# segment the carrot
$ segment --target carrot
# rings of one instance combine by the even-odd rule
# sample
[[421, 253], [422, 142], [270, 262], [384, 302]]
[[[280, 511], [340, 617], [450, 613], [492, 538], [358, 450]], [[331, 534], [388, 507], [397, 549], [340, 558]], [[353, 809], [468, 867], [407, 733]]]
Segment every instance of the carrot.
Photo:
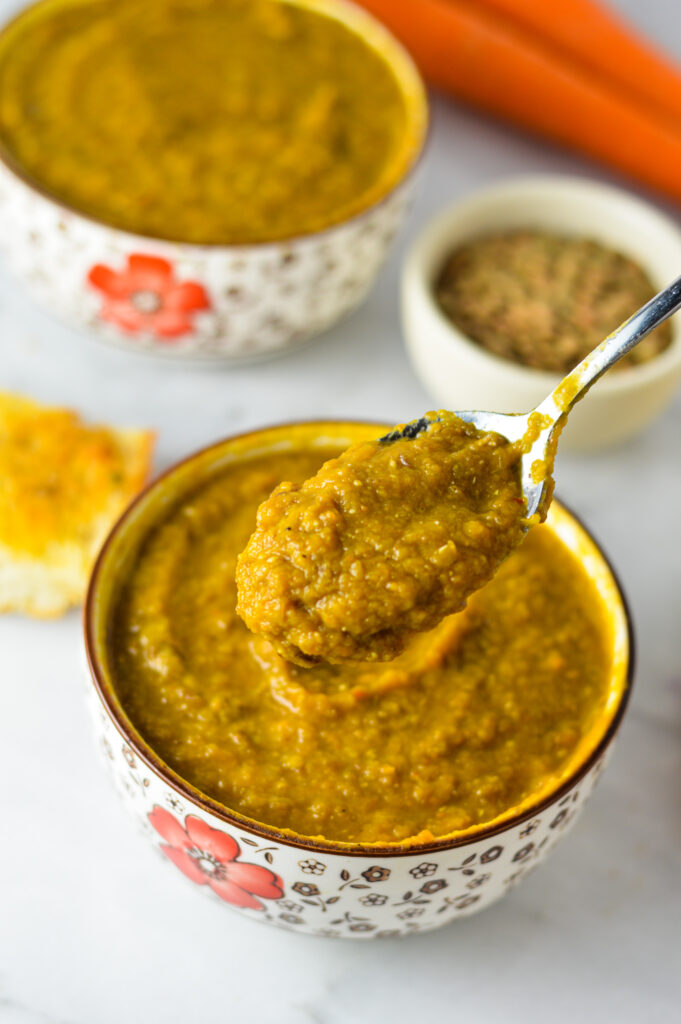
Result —
[[632, 96], [637, 96], [643, 101], [674, 120], [677, 128], [681, 128], [681, 73], [671, 61], [648, 44], [622, 19], [605, 7], [590, 0], [522, 0], [477, 0], [482, 6], [496, 12], [591, 70], [600, 77], [607, 79]]
[[622, 96], [617, 89], [572, 62], [562, 60], [516, 26], [500, 20], [477, 5], [461, 0], [363, 0], [363, 5], [391, 28], [410, 50], [427, 78], [434, 84], [481, 109], [577, 149], [681, 201], [681, 130], [675, 131], [669, 122], [638, 102]]

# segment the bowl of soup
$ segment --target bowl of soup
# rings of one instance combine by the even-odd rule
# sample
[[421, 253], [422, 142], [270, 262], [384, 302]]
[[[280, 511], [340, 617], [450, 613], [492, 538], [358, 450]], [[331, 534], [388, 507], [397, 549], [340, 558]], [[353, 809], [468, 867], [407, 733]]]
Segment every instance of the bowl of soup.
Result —
[[373, 283], [406, 210], [426, 132], [427, 104], [420, 76], [402, 46], [370, 15], [343, 0], [208, 0], [201, 4], [164, 0], [38, 0], [0, 31], [0, 210], [4, 227], [0, 248], [9, 267], [47, 308], [75, 325], [133, 349], [179, 357], [248, 358], [282, 350], [324, 330], [359, 304]]
[[85, 612], [86, 647], [92, 684], [88, 690], [98, 744], [121, 797], [163, 859], [202, 891], [253, 918], [296, 931], [351, 938], [383, 938], [431, 929], [490, 906], [540, 863], [574, 823], [605, 765], [629, 696], [632, 669], [631, 628], [624, 598], [604, 555], [578, 520], [558, 503], [463, 610], [414, 638], [394, 661], [303, 667], [285, 661], [268, 641], [249, 632], [236, 613], [235, 563], [255, 525], [256, 509], [282, 479], [301, 481], [349, 445], [384, 432], [376, 424], [322, 422], [272, 428], [222, 441], [177, 465], [138, 498], [111, 533], [93, 572]]

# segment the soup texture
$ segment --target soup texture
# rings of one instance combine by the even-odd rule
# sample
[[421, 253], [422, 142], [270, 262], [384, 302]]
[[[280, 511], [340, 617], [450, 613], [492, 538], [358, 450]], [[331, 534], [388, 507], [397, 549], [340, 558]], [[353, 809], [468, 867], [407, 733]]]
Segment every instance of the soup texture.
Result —
[[526, 528], [526, 509], [519, 472], [522, 447], [497, 434], [485, 432], [442, 410], [398, 428], [382, 438], [353, 445], [303, 483], [283, 482], [258, 510], [256, 528], [237, 564], [238, 611], [250, 629], [269, 638], [284, 657], [303, 666], [323, 660], [337, 664], [349, 660], [390, 660], [403, 650], [411, 634], [434, 627], [445, 615], [461, 610], [468, 595], [489, 580], [503, 559], [520, 543]]
[[360, 36], [333, 18], [304, 6], [267, 0], [43, 0], [13, 22], [0, 39], [0, 145], [13, 165], [59, 200], [110, 225], [136, 233], [195, 243], [244, 243], [276, 240], [323, 229], [357, 213], [381, 197], [401, 176], [412, 157], [417, 141], [410, 136], [405, 95], [388, 62]]
[[267, 639], [251, 634], [236, 613], [236, 559], [254, 528], [257, 507], [281, 479], [303, 482], [339, 451], [300, 450], [259, 456], [226, 468], [171, 510], [146, 539], [116, 601], [109, 632], [109, 660], [115, 688], [133, 724], [158, 755], [184, 779], [221, 804], [268, 825], [338, 841], [384, 843], [443, 836], [491, 820], [528, 798], [565, 769], [580, 741], [604, 711], [611, 665], [608, 636], [599, 596], [579, 562], [546, 526], [537, 526], [462, 611], [443, 620], [434, 630], [414, 635], [400, 656], [390, 663], [319, 664], [305, 669], [283, 659]]

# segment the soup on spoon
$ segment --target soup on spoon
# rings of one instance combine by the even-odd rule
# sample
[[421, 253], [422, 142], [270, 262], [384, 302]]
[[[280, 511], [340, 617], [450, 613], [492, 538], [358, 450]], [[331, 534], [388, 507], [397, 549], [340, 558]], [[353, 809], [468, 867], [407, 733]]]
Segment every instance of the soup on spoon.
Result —
[[681, 307], [681, 276], [646, 303], [590, 352], [535, 409], [525, 415], [482, 412], [432, 413], [375, 441], [353, 446], [302, 484], [281, 484], [258, 510], [257, 526], [237, 564], [238, 612], [251, 629], [268, 637], [283, 656], [304, 666], [318, 661], [389, 660], [398, 654], [414, 632], [425, 630], [463, 607], [468, 596], [489, 581], [504, 558], [519, 544], [529, 525], [544, 518], [553, 493], [552, 469], [557, 443], [570, 410], [606, 371]]
[[503, 560], [521, 542], [528, 526], [520, 474], [521, 446], [498, 434], [481, 430], [443, 410], [375, 441], [355, 444], [303, 483], [281, 483], [259, 509], [256, 528], [237, 564], [238, 613], [252, 631], [266, 636], [284, 657], [302, 666], [318, 662], [385, 661], [397, 657], [413, 634], [432, 628], [445, 616], [463, 609], [469, 595], [490, 580]]

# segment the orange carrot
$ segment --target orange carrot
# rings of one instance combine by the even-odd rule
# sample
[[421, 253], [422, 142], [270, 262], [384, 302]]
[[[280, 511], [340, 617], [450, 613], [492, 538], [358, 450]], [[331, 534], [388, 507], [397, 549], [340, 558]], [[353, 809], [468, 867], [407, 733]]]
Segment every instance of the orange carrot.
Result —
[[592, 0], [486, 0], [478, 0], [479, 4], [502, 15], [600, 76], [609, 80], [631, 96], [637, 96], [646, 103], [673, 119], [677, 129], [681, 130], [681, 72], [671, 61], [645, 41], [622, 18]]
[[639, 102], [622, 96], [617, 89], [584, 69], [558, 56], [510, 22], [502, 22], [488, 11], [465, 0], [362, 0], [363, 5], [393, 30], [412, 53], [427, 79], [437, 86], [483, 110], [508, 119], [532, 131], [571, 146], [681, 201], [681, 130], [675, 131], [668, 121]]

